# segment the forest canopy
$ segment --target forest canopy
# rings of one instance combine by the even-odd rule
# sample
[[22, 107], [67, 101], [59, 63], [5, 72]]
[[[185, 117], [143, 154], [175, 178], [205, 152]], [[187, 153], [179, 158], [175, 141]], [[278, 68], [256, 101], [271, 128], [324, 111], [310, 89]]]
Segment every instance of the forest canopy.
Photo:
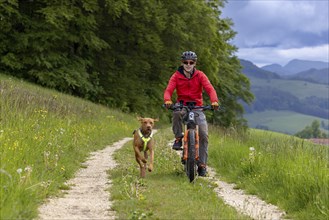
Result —
[[240, 125], [244, 123], [242, 116], [243, 110], [241, 102], [250, 103], [253, 99], [248, 78], [240, 72], [241, 67], [238, 59], [235, 55], [237, 48], [230, 43], [236, 34], [232, 27], [232, 21], [228, 18], [221, 18], [221, 10], [225, 5], [225, 1], [221, 0], [171, 0], [165, 1], [155, 0], [0, 0], [0, 72], [86, 99], [128, 112], [159, 117], [164, 117], [167, 113], [160, 108], [163, 101], [163, 91], [171, 75], [180, 64], [180, 55], [183, 51], [190, 50], [195, 51], [198, 55], [198, 69], [204, 71], [217, 91], [221, 104], [226, 110], [211, 115], [211, 121], [222, 126]]

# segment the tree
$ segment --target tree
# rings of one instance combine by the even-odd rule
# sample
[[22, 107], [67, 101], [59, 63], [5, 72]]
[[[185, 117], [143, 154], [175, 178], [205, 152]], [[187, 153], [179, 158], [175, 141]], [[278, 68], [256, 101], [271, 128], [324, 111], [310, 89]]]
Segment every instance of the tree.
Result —
[[211, 118], [213, 122], [226, 127], [245, 123], [242, 117], [243, 109], [241, 102], [250, 103], [253, 98], [248, 78], [241, 74], [241, 67], [235, 53], [237, 48], [229, 43], [236, 33], [231, 29], [232, 20], [220, 18], [221, 13], [220, 9], [224, 6], [224, 0], [210, 0], [206, 1], [192, 0], [169, 1], [149, 0], [36, 0], [9, 0], [0, 5], [1, 27], [4, 31], [0, 33], [0, 71], [8, 73], [57, 90], [92, 100], [96, 102], [128, 112], [160, 117], [166, 117], [167, 113], [159, 110], [163, 101], [163, 92], [171, 74], [175, 71], [180, 63], [180, 56], [183, 51], [192, 50], [199, 54], [198, 67], [205, 72], [214, 85], [226, 110], [216, 114]]
[[306, 126], [302, 131], [296, 133], [295, 136], [302, 138], [310, 139], [311, 138], [327, 138], [327, 135], [323, 132], [320, 129], [320, 122], [318, 120], [314, 120], [310, 126]]
[[55, 88], [61, 91], [84, 97], [88, 97], [88, 95], [97, 93], [97, 73], [88, 71], [93, 62], [93, 53], [108, 46], [105, 42], [98, 38], [95, 32], [97, 25], [95, 21], [95, 15], [99, 8], [96, 0], [86, 1], [70, 0], [66, 1], [58, 0], [57, 1], [49, 0], [42, 1], [38, 0], [31, 1], [19, 0], [14, 4], [18, 18], [11, 20], [11, 27], [8, 31], [9, 37], [5, 39], [9, 45], [6, 49], [1, 51], [2, 62], [4, 71], [9, 71], [18, 76], [48, 87]]

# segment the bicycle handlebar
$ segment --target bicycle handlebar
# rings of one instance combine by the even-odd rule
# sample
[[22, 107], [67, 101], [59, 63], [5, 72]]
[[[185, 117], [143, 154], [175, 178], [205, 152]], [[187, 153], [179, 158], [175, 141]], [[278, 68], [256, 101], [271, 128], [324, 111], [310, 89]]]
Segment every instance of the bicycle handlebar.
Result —
[[[210, 110], [214, 110], [211, 105], [203, 106], [195, 106], [179, 105], [175, 105], [173, 104], [167, 109], [174, 110], [180, 109], [180, 110], [185, 108], [191, 110], [195, 109]], [[166, 105], [164, 104], [161, 106], [166, 108]]]

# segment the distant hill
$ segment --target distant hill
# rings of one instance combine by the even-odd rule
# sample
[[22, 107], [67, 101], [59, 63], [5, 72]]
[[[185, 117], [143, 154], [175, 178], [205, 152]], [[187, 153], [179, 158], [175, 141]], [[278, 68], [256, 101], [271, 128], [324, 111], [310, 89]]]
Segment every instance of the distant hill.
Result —
[[316, 61], [312, 61], [295, 59], [289, 62], [284, 66], [282, 66], [278, 64], [274, 64], [268, 65], [261, 67], [261, 69], [268, 71], [274, 72], [278, 74], [283, 76], [292, 75], [301, 72], [306, 71], [311, 69], [315, 69], [319, 70], [320, 69], [324, 69], [329, 67], [329, 63], [328, 62]]
[[305, 80], [311, 82], [319, 83], [324, 84], [329, 84], [329, 68], [320, 69], [316, 69], [312, 68], [312, 69], [298, 73], [289, 77], [289, 79], [300, 80]]
[[328, 62], [316, 61], [312, 61], [293, 59], [295, 60], [290, 61], [287, 65], [284, 66], [285, 69], [292, 73], [297, 73], [311, 69], [322, 69], [327, 68], [329, 67], [329, 63]]
[[280, 77], [278, 74], [273, 72], [261, 69], [251, 62], [246, 60], [240, 59], [240, 64], [241, 64], [243, 68], [242, 71], [246, 76], [251, 77], [259, 78], [264, 79], [279, 79]]
[[276, 73], [283, 76], [290, 74], [291, 74], [290, 72], [280, 65], [278, 64], [270, 64], [272, 65], [268, 65], [261, 67], [261, 69], [272, 72]]
[[[246, 113], [250, 126], [265, 129], [283, 132], [293, 134], [294, 132], [303, 130], [309, 121], [310, 117], [318, 119], [321, 123], [322, 129], [329, 130], [329, 83], [328, 68], [316, 69], [315, 68], [302, 71], [296, 74], [285, 75], [279, 75], [277, 70], [281, 70], [280, 65], [273, 64], [265, 67], [277, 72], [275, 73], [258, 67], [251, 62], [246, 60], [240, 60], [241, 65], [243, 66], [242, 71], [250, 80], [251, 84], [251, 91], [255, 96], [255, 100], [250, 106], [244, 105]], [[301, 117], [295, 121], [288, 117], [283, 120], [278, 120], [281, 116], [284, 118], [284, 112], [288, 112], [293, 115], [295, 114]], [[260, 114], [266, 112], [276, 112], [276, 117], [272, 114]], [[292, 124], [297, 125], [288, 132], [287, 129]], [[273, 125], [262, 121], [273, 121]], [[295, 124], [297, 120], [301, 123], [299, 125]]]

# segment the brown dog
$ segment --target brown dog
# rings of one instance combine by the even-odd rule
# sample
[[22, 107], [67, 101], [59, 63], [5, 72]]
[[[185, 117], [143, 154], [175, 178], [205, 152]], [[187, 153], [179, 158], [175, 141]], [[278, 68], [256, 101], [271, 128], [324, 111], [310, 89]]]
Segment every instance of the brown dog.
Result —
[[[137, 118], [141, 123], [141, 127], [133, 132], [134, 135], [133, 140], [133, 147], [135, 152], [135, 156], [136, 160], [140, 167], [140, 175], [143, 179], [145, 177], [146, 169], [146, 165], [148, 157], [147, 151], [149, 151], [150, 155], [150, 162], [148, 168], [149, 173], [153, 170], [154, 152], [154, 142], [153, 135], [154, 131], [152, 130], [154, 125], [154, 122], [158, 121], [158, 119], [148, 118], [143, 118], [139, 117]], [[144, 156], [143, 157], [141, 153], [142, 151], [144, 152]]]

